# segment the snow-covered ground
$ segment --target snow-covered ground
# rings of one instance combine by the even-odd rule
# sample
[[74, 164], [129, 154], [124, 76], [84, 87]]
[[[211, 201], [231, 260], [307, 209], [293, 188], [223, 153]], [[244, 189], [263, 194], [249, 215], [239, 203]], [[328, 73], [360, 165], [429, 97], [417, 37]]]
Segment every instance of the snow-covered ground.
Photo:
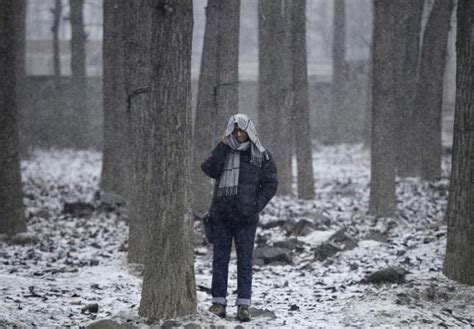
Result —
[[[393, 218], [377, 218], [367, 215], [369, 188], [369, 153], [361, 144], [333, 146], [314, 145], [314, 162], [316, 197], [312, 202], [288, 197], [275, 197], [262, 215], [257, 234], [257, 251], [267, 246], [286, 253], [286, 259], [268, 262], [256, 259], [254, 270], [253, 305], [257, 313], [247, 326], [282, 327], [324, 326], [329, 327], [356, 326], [474, 326], [474, 288], [459, 284], [446, 278], [441, 272], [446, 240], [446, 225], [443, 220], [447, 202], [449, 161], [447, 156], [443, 162], [443, 179], [429, 183], [413, 179], [397, 180], [398, 214]], [[137, 315], [141, 289], [141, 269], [127, 265], [126, 255], [128, 230], [126, 214], [122, 208], [105, 207], [96, 196], [101, 165], [101, 154], [93, 151], [41, 150], [35, 152], [31, 159], [22, 163], [25, 200], [29, 235], [16, 237], [15, 242], [3, 236], [0, 241], [0, 327], [21, 326], [85, 326], [102, 318], [138, 326], [147, 326], [146, 321]], [[200, 223], [196, 222], [195, 272], [198, 289], [198, 313], [167, 324], [222, 325], [232, 327], [239, 325], [235, 317], [236, 266], [234, 253], [230, 266], [228, 319], [219, 319], [209, 313], [212, 253], [202, 237]], [[337, 232], [345, 232], [358, 244], [321, 261], [315, 258], [320, 246]], [[407, 270], [406, 283], [365, 284], [361, 282], [367, 275], [388, 266], [397, 266]], [[98, 314], [82, 309], [93, 302], [99, 304]]]

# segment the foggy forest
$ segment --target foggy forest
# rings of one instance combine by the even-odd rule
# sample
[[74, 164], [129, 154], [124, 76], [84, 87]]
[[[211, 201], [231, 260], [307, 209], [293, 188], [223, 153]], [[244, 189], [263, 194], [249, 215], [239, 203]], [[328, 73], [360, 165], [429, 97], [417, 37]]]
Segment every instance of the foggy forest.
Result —
[[0, 328], [63, 327], [96, 328], [167, 328], [446, 327], [474, 327], [474, 0], [0, 0]]

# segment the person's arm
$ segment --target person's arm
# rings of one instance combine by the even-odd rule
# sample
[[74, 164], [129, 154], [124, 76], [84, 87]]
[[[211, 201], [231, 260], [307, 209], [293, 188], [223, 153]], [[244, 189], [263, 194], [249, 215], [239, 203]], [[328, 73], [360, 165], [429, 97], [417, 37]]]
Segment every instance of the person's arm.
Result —
[[269, 157], [269, 161], [264, 161], [262, 177], [261, 176], [259, 192], [257, 199], [257, 213], [261, 212], [275, 194], [278, 186], [277, 171], [276, 165], [270, 153], [268, 153]]
[[230, 147], [223, 142], [220, 142], [214, 149], [211, 153], [209, 157], [201, 164], [201, 168], [206, 175], [212, 178], [217, 179], [220, 177], [224, 169], [225, 160], [227, 155], [231, 149]]

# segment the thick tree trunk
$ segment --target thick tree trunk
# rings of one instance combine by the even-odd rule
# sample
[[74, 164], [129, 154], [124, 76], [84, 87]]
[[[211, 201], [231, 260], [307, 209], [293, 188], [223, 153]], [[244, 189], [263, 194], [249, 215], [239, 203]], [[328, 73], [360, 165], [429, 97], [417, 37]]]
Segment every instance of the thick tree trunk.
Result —
[[474, 26], [473, 22], [474, 12], [474, 3], [470, 0], [459, 0], [457, 4], [457, 35], [456, 48], [457, 58], [456, 81], [456, 97], [454, 131], [454, 139], [448, 207], [446, 217], [448, 224], [448, 232], [446, 254], [443, 271], [445, 275], [454, 280], [474, 286], [474, 144], [474, 99], [473, 95], [474, 87], [474, 74], [472, 69], [474, 61]]
[[197, 99], [196, 115], [194, 133], [194, 163], [193, 167], [195, 180], [193, 185], [194, 199], [193, 208], [195, 212], [201, 213], [209, 209], [211, 197], [211, 182], [202, 172], [200, 165], [206, 158], [218, 140], [222, 137], [227, 120], [230, 115], [237, 113], [239, 108], [238, 99], [238, 58], [239, 36], [240, 1], [208, 0], [208, 5], [206, 9], [206, 24]]
[[441, 177], [441, 127], [442, 105], [443, 84], [446, 60], [448, 34], [450, 27], [450, 19], [453, 6], [453, 0], [435, 0], [425, 30], [421, 52], [420, 73], [417, 88], [415, 102], [417, 114], [415, 122], [419, 124], [416, 139], [421, 141], [416, 152], [421, 155], [421, 175], [423, 179], [428, 180], [437, 179]]
[[127, 98], [121, 101], [126, 103], [126, 111], [130, 125], [130, 136], [131, 142], [130, 156], [132, 160], [130, 177], [131, 183], [131, 191], [129, 210], [129, 229], [128, 252], [128, 261], [132, 263], [144, 263], [145, 253], [145, 225], [149, 207], [148, 192], [143, 194], [151, 183], [146, 173], [148, 169], [153, 167], [152, 157], [147, 148], [151, 141], [149, 131], [143, 128], [146, 122], [151, 121], [147, 110], [150, 106], [151, 74], [152, 69], [150, 61], [151, 27], [151, 12], [148, 0], [136, 1], [125, 1], [124, 36], [124, 51], [127, 55], [124, 59], [124, 77], [125, 87]]
[[400, 92], [397, 112], [399, 117], [396, 140], [399, 142], [395, 144], [397, 153], [396, 158], [398, 173], [400, 177], [416, 176], [420, 174], [420, 169], [417, 165], [419, 157], [415, 144], [418, 142], [415, 132], [416, 126], [414, 121], [416, 117], [415, 99], [418, 74], [420, 48], [421, 22], [422, 17], [424, 0], [403, 0], [399, 2], [402, 12], [402, 22], [400, 33], [399, 49], [402, 57], [402, 71], [398, 91]]
[[399, 6], [395, 1], [374, 0], [374, 21], [372, 67], [372, 132], [370, 197], [369, 212], [377, 216], [390, 216], [394, 214], [396, 209], [395, 178], [396, 169], [394, 161], [394, 119], [397, 108], [396, 102], [398, 74], [399, 70], [397, 49], [398, 45], [396, 26], [399, 22], [397, 11]]
[[103, 154], [101, 184], [101, 190], [106, 193], [118, 194], [126, 198], [130, 197], [130, 174], [131, 160], [130, 153], [129, 122], [127, 112], [126, 94], [124, 82], [124, 64], [123, 29], [125, 16], [124, 7], [124, 1], [110, 0], [104, 0], [103, 5], [104, 14], [103, 25], [103, 89], [104, 129]]
[[20, 164], [19, 151], [19, 140], [17, 126], [18, 113], [16, 101], [17, 83], [17, 53], [18, 49], [16, 45], [18, 32], [16, 19], [20, 16], [17, 11], [19, 7], [16, 0], [0, 0], [0, 41], [0, 88], [0, 198], [0, 233], [12, 234], [26, 230], [23, 208]]
[[332, 105], [331, 112], [331, 122], [332, 126], [329, 132], [330, 133], [329, 140], [332, 143], [340, 143], [346, 141], [348, 136], [344, 136], [344, 132], [347, 132], [349, 125], [348, 117], [345, 106], [345, 87], [346, 73], [345, 50], [345, 0], [334, 0], [334, 7], [332, 56], [333, 78], [331, 92]]
[[291, 112], [294, 118], [293, 125], [293, 129], [295, 137], [295, 149], [297, 164], [298, 197], [304, 199], [313, 199], [315, 195], [314, 186], [314, 179], [312, 161], [312, 148], [309, 109], [306, 43], [306, 18], [305, 16], [306, 4], [306, 0], [292, 1], [291, 30], [292, 40], [291, 44], [292, 56], [292, 72], [293, 82], [292, 86], [293, 102]]
[[290, 1], [286, 0], [273, 1], [269, 0], [259, 0], [259, 69], [258, 92], [258, 102], [259, 132], [264, 143], [272, 153], [279, 168], [278, 174], [279, 184], [278, 195], [288, 195], [292, 193], [291, 183], [292, 173], [291, 166], [292, 146], [290, 111], [291, 101], [291, 85], [292, 81], [291, 72], [290, 31], [291, 18]]
[[172, 2], [161, 0], [154, 0], [152, 10], [152, 22], [151, 60], [153, 68], [153, 74], [151, 82], [151, 106], [144, 109], [150, 120], [144, 123], [143, 128], [148, 130], [152, 141], [149, 145], [153, 164], [149, 173], [150, 184], [147, 193], [151, 202], [147, 210], [150, 214], [147, 227], [148, 237], [148, 250], [145, 265], [143, 286], [139, 314], [151, 319], [167, 319], [194, 313], [196, 309], [196, 295], [194, 273], [193, 244], [193, 219], [191, 211], [191, 161], [192, 157], [191, 136], [191, 52], [193, 20], [192, 0], [176, 0]]
[[73, 99], [72, 106], [73, 110], [72, 131], [71, 139], [77, 148], [85, 148], [90, 145], [88, 136], [89, 118], [88, 110], [86, 104], [86, 35], [84, 30], [83, 11], [84, 0], [69, 0], [70, 6], [71, 40], [71, 49], [72, 95]]

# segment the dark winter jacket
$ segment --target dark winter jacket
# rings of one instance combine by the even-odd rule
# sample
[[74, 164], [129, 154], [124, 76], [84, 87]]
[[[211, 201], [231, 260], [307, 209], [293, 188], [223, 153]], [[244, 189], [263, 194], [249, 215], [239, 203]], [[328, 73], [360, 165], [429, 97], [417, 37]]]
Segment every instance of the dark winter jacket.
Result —
[[[245, 221], [254, 222], [258, 221], [258, 214], [264, 209], [267, 204], [275, 194], [278, 186], [277, 171], [275, 163], [270, 153], [268, 153], [269, 159], [265, 157], [261, 167], [250, 164], [250, 147], [248, 151], [241, 152], [239, 178], [237, 195], [218, 197], [214, 194], [210, 210], [212, 218], [220, 218], [224, 220], [237, 218], [240, 221]], [[203, 162], [201, 166], [202, 170], [211, 178], [218, 179], [223, 172], [227, 153], [231, 152], [231, 148], [221, 141], [211, 153], [208, 159]]]

